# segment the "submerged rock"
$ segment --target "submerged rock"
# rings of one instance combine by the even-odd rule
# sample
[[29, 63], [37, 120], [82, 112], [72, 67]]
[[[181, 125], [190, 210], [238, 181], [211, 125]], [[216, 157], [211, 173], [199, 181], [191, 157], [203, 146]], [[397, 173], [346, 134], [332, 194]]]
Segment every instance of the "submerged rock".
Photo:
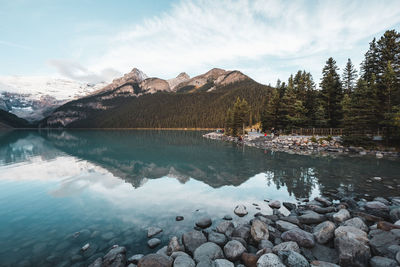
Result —
[[161, 228], [157, 227], [149, 227], [147, 230], [147, 237], [150, 238], [162, 232], [163, 230]]
[[147, 243], [150, 248], [154, 248], [158, 246], [160, 243], [161, 245], [161, 240], [157, 238], [153, 238], [149, 240], [148, 241]]

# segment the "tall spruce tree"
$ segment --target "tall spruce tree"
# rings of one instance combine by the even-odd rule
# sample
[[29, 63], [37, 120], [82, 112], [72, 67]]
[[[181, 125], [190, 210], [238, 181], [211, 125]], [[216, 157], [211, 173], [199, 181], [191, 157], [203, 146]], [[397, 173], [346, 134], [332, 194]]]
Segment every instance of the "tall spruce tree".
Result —
[[342, 77], [343, 85], [343, 89], [345, 94], [350, 94], [354, 89], [355, 84], [357, 80], [357, 71], [352, 63], [350, 58], [348, 58], [348, 60], [344, 69]]
[[322, 72], [322, 77], [320, 85], [321, 89], [321, 99], [323, 106], [325, 110], [326, 118], [328, 123], [328, 127], [339, 127], [342, 119], [342, 111], [341, 102], [343, 97], [342, 88], [340, 77], [337, 72], [339, 70], [334, 59], [331, 56], [326, 62]]

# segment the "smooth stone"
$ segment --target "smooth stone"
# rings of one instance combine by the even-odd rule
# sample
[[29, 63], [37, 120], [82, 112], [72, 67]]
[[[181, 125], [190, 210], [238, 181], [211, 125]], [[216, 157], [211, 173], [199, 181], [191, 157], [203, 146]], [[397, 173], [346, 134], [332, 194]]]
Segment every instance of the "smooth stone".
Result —
[[250, 236], [250, 226], [248, 225], [241, 225], [237, 227], [236, 227], [232, 233], [232, 237], [239, 237], [246, 241], [247, 241]]
[[214, 263], [215, 262], [209, 259], [203, 259], [201, 262], [197, 263], [196, 267], [215, 267]]
[[245, 266], [250, 266], [248, 267], [256, 266], [259, 258], [257, 255], [252, 254], [245, 252], [241, 255], [241, 259]]
[[177, 252], [173, 252], [171, 255], [172, 258], [174, 259], [178, 257], [179, 256], [186, 256], [190, 257], [188, 254], [182, 251], [175, 251]]
[[190, 253], [189, 254], [193, 255], [194, 251], [201, 245], [207, 242], [207, 240], [203, 233], [199, 231], [192, 231], [190, 232], [184, 233], [182, 236], [182, 242], [185, 248], [186, 252]]
[[297, 208], [296, 204], [288, 202], [284, 202], [282, 203], [284, 207], [288, 209], [290, 211], [291, 211]]
[[300, 216], [299, 215], [299, 220], [301, 223], [308, 224], [315, 224], [320, 223], [326, 220], [326, 217], [323, 215], [317, 213], [313, 211], [307, 211], [306, 213]]
[[196, 225], [197, 226], [204, 229], [209, 227], [210, 225], [211, 227], [212, 221], [210, 217], [204, 217], [197, 220]]
[[213, 262], [214, 263], [214, 267], [234, 267], [234, 264], [231, 262], [225, 259], [218, 259]]
[[142, 254], [137, 254], [135, 255], [134, 255], [129, 258], [128, 258], [127, 262], [129, 263], [138, 264], [139, 260], [145, 256]]
[[271, 208], [277, 209], [280, 209], [281, 208], [281, 204], [280, 201], [276, 200], [271, 202], [268, 204]]
[[159, 254], [164, 256], [169, 257], [167, 254], [167, 250], [168, 248], [169, 247], [165, 246], [163, 247], [156, 252], [156, 254]]
[[107, 241], [112, 240], [115, 236], [116, 235], [112, 232], [108, 232], [101, 235], [101, 236], [103, 240]]
[[88, 242], [87, 244], [86, 244], [81, 248], [83, 252], [84, 251], [85, 251], [89, 249], [90, 245]]
[[277, 220], [279, 221], [276, 221], [276, 225], [277, 229], [283, 232], [297, 228], [299, 228], [298, 226], [292, 223], [285, 221], [281, 220]]
[[258, 245], [258, 249], [262, 249], [267, 248], [272, 249], [274, 245], [273, 244], [271, 241], [267, 240], [261, 240]]
[[281, 236], [282, 240], [287, 241], [293, 241], [297, 243], [300, 246], [308, 248], [312, 248], [315, 244], [314, 237], [312, 234], [300, 229], [293, 229], [283, 233]]
[[167, 247], [167, 251], [166, 252], [169, 257], [173, 252], [175, 252], [183, 250], [183, 249], [180, 245], [176, 236], [175, 236], [173, 237], [172, 237]]
[[367, 266], [371, 255], [370, 248], [368, 245], [368, 241], [367, 234], [361, 230], [351, 226], [341, 226], [335, 230], [335, 236], [334, 243], [339, 255], [339, 265], [344, 266]]
[[176, 221], [180, 221], [184, 220], [184, 217], [182, 216], [176, 216]]
[[149, 254], [140, 259], [138, 263], [138, 267], [172, 267], [172, 260], [167, 257], [163, 255], [152, 253], [154, 254]]
[[125, 256], [126, 252], [126, 248], [121, 246], [114, 246], [103, 258], [103, 265], [101, 266], [125, 266], [125, 262], [126, 260]]
[[377, 229], [377, 234], [374, 234], [372, 238], [369, 240], [369, 244], [374, 255], [383, 256], [385, 256], [390, 255], [390, 251], [387, 249], [392, 245], [399, 245], [400, 243], [400, 238], [394, 234], [390, 231], [378, 231]]
[[333, 214], [333, 217], [332, 215], [333, 220], [337, 223], [341, 223], [350, 218], [351, 218], [351, 216], [348, 210], [346, 209], [340, 209], [337, 213]]
[[398, 251], [395, 257], [398, 263], [400, 264], [400, 251]]
[[216, 228], [216, 231], [220, 233], [225, 234], [227, 236], [231, 236], [235, 228], [232, 222], [228, 221], [221, 221]]
[[329, 221], [326, 221], [319, 224], [314, 228], [313, 233], [315, 239], [318, 243], [323, 244], [327, 243], [330, 240], [334, 237], [335, 225], [335, 224]]
[[323, 197], [315, 197], [314, 200], [317, 201], [325, 206], [331, 206], [332, 204], [332, 202], [327, 199]]
[[390, 213], [390, 217], [393, 222], [395, 222], [399, 220], [400, 220], [400, 208], [395, 208], [391, 210]]
[[269, 237], [269, 233], [267, 225], [263, 222], [257, 219], [253, 220], [250, 231], [252, 237], [254, 241], [258, 242], [264, 239], [267, 240], [268, 240]]
[[349, 219], [344, 222], [343, 225], [344, 226], [352, 226], [356, 228], [360, 229], [365, 232], [369, 231], [367, 226], [364, 222], [360, 217], [355, 217], [350, 219]]
[[384, 204], [388, 206], [390, 205], [390, 202], [384, 198], [382, 197], [376, 197], [372, 200], [382, 202]]
[[298, 244], [296, 242], [292, 241], [287, 241], [289, 242], [283, 242], [273, 247], [272, 250], [273, 253], [278, 254], [279, 251], [294, 251], [298, 253], [300, 253], [300, 249]]
[[173, 265], [175, 267], [195, 267], [196, 265], [193, 259], [189, 256], [177, 256], [179, 257], [175, 258]]
[[224, 247], [224, 252], [227, 259], [231, 261], [235, 261], [239, 259], [243, 253], [247, 251], [243, 244], [236, 240], [230, 240]]
[[153, 238], [149, 240], [148, 241], [147, 243], [150, 248], [154, 248], [158, 246], [160, 243], [161, 245], [161, 240], [157, 238]]
[[162, 232], [163, 230], [161, 228], [157, 227], [149, 227], [147, 230], [147, 237], [150, 238]]
[[226, 215], [222, 218], [225, 220], [232, 220], [232, 216], [228, 215]]
[[213, 231], [209, 233], [208, 237], [208, 241], [211, 242], [215, 243], [220, 246], [224, 246], [227, 242], [227, 238], [224, 234], [220, 233], [218, 233]]
[[285, 267], [285, 265], [283, 264], [278, 256], [272, 253], [268, 253], [263, 255], [258, 259], [257, 263], [257, 267]]
[[398, 265], [396, 261], [392, 259], [384, 257], [379, 256], [375, 256], [370, 259], [370, 266], [373, 267], [398, 267]]
[[369, 201], [371, 202], [367, 202], [364, 207], [367, 212], [368, 213], [379, 217], [388, 218], [389, 216], [389, 207], [383, 203], [379, 201]]
[[333, 248], [328, 247], [323, 245], [317, 244], [311, 249], [312, 256], [313, 255], [317, 260], [321, 261], [334, 263], [338, 263], [338, 259], [339, 257], [337, 251]]
[[206, 242], [198, 247], [194, 252], [194, 257], [193, 257], [196, 262], [199, 262], [206, 258], [212, 260], [223, 258], [224, 258], [224, 255], [221, 248], [216, 244], [211, 242]]
[[306, 259], [300, 253], [293, 251], [279, 251], [278, 255], [283, 263], [288, 267], [309, 267], [310, 265]]
[[247, 211], [245, 206], [241, 204], [239, 205], [237, 205], [234, 210], [234, 213], [240, 217], [242, 217], [248, 214], [248, 211]]

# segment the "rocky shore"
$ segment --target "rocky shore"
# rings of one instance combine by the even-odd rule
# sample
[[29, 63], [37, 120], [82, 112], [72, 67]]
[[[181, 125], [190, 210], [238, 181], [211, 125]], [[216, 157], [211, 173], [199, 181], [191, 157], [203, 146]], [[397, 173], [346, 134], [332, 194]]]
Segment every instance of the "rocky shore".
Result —
[[[104, 257], [99, 257], [89, 266], [94, 267], [118, 266], [141, 267], [204, 267], [208, 266], [215, 267], [247, 266], [268, 267], [299, 267], [318, 266], [323, 267], [346, 266], [361, 266], [384, 267], [400, 265], [400, 197], [388, 198], [378, 197], [371, 199], [333, 196], [329, 198], [317, 197], [313, 200], [303, 199], [296, 203], [263, 200], [273, 209], [273, 214], [269, 215], [259, 212], [250, 217], [244, 204], [234, 207], [235, 219], [228, 215], [224, 217], [222, 221], [216, 218], [203, 217], [197, 220], [192, 231], [187, 232], [180, 236], [173, 236], [167, 244], [159, 250], [147, 255], [137, 254], [128, 256], [125, 247], [114, 245]], [[149, 227], [147, 234], [149, 247], [154, 248], [160, 245], [161, 241], [157, 237], [163, 230], [157, 227]], [[178, 216], [177, 221], [185, 219]]]
[[288, 153], [305, 155], [318, 154], [347, 154], [370, 155], [378, 157], [376, 158], [391, 157], [399, 157], [400, 153], [393, 151], [382, 151], [365, 149], [361, 147], [346, 147], [342, 145], [340, 137], [335, 137], [329, 138], [325, 136], [317, 136], [313, 137], [309, 136], [281, 136], [272, 138], [271, 136], [263, 136], [259, 134], [245, 135], [242, 141], [237, 137], [227, 136], [221, 133], [212, 132], [202, 135], [206, 138], [216, 140], [239, 143], [247, 146], [276, 151], [286, 152]]

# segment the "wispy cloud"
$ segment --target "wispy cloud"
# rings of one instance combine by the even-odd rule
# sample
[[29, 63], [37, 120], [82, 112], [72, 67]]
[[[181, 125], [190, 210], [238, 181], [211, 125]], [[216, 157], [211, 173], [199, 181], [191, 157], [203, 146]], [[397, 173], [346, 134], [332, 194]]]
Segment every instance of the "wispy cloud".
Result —
[[229, 0], [220, 1], [202, 0], [179, 1], [169, 10], [159, 16], [147, 19], [140, 24], [132, 25], [103, 40], [104, 49], [85, 62], [90, 70], [98, 73], [107, 68], [115, 69], [124, 73], [137, 66], [148, 74], [168, 78], [176, 75], [182, 71], [186, 71], [193, 75], [203, 72], [213, 67], [242, 70], [259, 81], [266, 83], [274, 83], [278, 77], [286, 79], [288, 73], [301, 69], [311, 70], [314, 76], [318, 76], [326, 58], [330, 56], [338, 56], [341, 64], [341, 58], [351, 57], [358, 64], [371, 37], [387, 29], [398, 26], [400, 22], [400, 6], [398, 1], [311, 1], [243, 0], [239, 1]]

